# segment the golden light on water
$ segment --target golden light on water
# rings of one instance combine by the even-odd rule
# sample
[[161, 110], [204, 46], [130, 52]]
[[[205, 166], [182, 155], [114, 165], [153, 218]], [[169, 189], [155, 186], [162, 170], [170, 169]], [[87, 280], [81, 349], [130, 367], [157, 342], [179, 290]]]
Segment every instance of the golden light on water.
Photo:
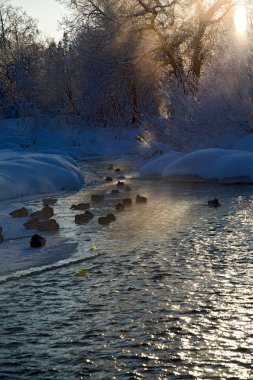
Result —
[[246, 8], [244, 5], [240, 4], [235, 7], [234, 14], [234, 23], [236, 31], [239, 35], [244, 35], [247, 29], [247, 15]]

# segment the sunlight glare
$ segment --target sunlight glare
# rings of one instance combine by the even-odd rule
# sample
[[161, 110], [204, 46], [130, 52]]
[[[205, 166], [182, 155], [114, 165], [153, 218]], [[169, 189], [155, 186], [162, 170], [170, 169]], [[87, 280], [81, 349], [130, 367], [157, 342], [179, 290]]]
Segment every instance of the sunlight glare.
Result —
[[236, 31], [239, 35], [243, 35], [246, 31], [247, 27], [247, 20], [246, 9], [244, 5], [237, 5], [234, 12], [234, 23]]

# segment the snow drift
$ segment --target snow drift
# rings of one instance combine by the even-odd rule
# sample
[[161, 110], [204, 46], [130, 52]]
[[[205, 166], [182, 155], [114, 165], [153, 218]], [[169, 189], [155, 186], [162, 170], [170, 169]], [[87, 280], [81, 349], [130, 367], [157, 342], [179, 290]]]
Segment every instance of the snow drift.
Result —
[[28, 153], [20, 153], [7, 150], [0, 152], [0, 200], [3, 200], [20, 197], [25, 195], [51, 193], [64, 190], [77, 190], [81, 188], [84, 182], [82, 175], [72, 159], [66, 156], [50, 154]]
[[253, 153], [245, 151], [210, 148], [196, 151], [182, 156], [174, 155], [170, 153], [159, 158], [143, 166], [140, 171], [141, 177], [159, 176], [159, 177], [173, 181], [191, 181], [198, 182], [205, 181], [225, 183], [253, 183]]

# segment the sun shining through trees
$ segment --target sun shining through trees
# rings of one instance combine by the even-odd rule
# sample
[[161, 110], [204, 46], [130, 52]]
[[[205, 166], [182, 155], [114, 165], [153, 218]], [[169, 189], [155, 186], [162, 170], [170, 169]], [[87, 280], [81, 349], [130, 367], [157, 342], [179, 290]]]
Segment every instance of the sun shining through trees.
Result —
[[[39, 33], [36, 21], [24, 14], [22, 10], [10, 5], [23, 0], [0, 0], [0, 40], [2, 35], [3, 43], [0, 47], [0, 117], [14, 117], [38, 114], [55, 115], [58, 109], [63, 115], [67, 112], [83, 119], [109, 125], [142, 123], [146, 119], [156, 117], [160, 124], [160, 115], [166, 120], [185, 113], [181, 104], [188, 101], [190, 94], [199, 94], [200, 87], [205, 86], [207, 75], [217, 77], [216, 69], [220, 73], [224, 65], [216, 63], [227, 61], [232, 63], [230, 56], [237, 53], [241, 60], [248, 60], [247, 49], [253, 50], [248, 37], [253, 31], [252, 19], [252, 0], [103, 0], [57, 0], [69, 10], [63, 21], [62, 27], [65, 32], [63, 40], [58, 43], [46, 38]], [[231, 71], [226, 68], [225, 73], [222, 78], [229, 75]]]
[[234, 23], [236, 31], [238, 35], [242, 36], [246, 33], [247, 27], [247, 15], [246, 8], [243, 4], [239, 4], [235, 7], [234, 14]]

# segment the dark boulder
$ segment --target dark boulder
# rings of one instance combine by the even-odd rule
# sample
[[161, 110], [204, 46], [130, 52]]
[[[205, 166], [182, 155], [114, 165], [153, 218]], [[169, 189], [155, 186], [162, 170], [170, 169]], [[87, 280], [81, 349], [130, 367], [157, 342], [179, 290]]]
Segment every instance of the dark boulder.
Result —
[[125, 205], [123, 203], [119, 203], [115, 206], [116, 212], [123, 212], [125, 209]]
[[81, 225], [79, 224], [84, 224], [89, 222], [94, 216], [90, 211], [87, 211], [83, 214], [77, 214], [75, 217], [75, 223]]
[[41, 221], [40, 221], [37, 227], [37, 230], [42, 231], [58, 231], [59, 229], [59, 225], [56, 221], [55, 219], [47, 219], [49, 220]]
[[217, 199], [212, 199], [214, 200], [209, 200], [208, 202], [208, 206], [211, 207], [216, 208], [220, 206], [219, 200]]
[[91, 200], [94, 202], [100, 202], [104, 200], [104, 195], [102, 194], [94, 194], [91, 196]]
[[0, 243], [2, 243], [4, 239], [2, 232], [3, 232], [3, 228], [1, 226], [0, 228]]
[[57, 203], [57, 199], [55, 198], [43, 198], [42, 200], [44, 207], [47, 203], [47, 205], [53, 205]]
[[30, 216], [32, 218], [36, 218], [40, 220], [48, 219], [52, 217], [54, 215], [54, 211], [52, 207], [51, 207], [46, 204], [45, 205], [41, 210], [31, 213]]
[[147, 203], [147, 198], [143, 196], [140, 195], [136, 195], [136, 203], [142, 204], [140, 203], [144, 204], [142, 203]]
[[37, 234], [34, 234], [31, 239], [30, 242], [30, 247], [35, 248], [43, 247], [46, 243], [46, 239], [43, 237]]
[[11, 216], [16, 218], [17, 217], [24, 217], [28, 216], [28, 210], [24, 207], [21, 208], [13, 211], [8, 215], [12, 215]]
[[39, 219], [35, 218], [33, 218], [27, 221], [27, 222], [23, 224], [24, 227], [28, 229], [37, 229], [39, 225], [40, 224]]
[[104, 226], [109, 225], [110, 222], [107, 217], [101, 216], [103, 217], [99, 217], [98, 219], [98, 223]]
[[90, 204], [88, 203], [78, 203], [80, 204], [75, 204], [71, 205], [70, 209], [75, 210], [86, 210], [90, 208]]
[[113, 213], [109, 213], [109, 215], [108, 213], [106, 217], [109, 221], [110, 222], [116, 221], [116, 217]]
[[112, 213], [107, 214], [104, 218], [104, 216], [98, 218], [98, 223], [104, 226], [106, 226], [110, 224], [112, 222], [116, 220], [116, 218], [114, 214]]
[[132, 199], [130, 198], [124, 198], [122, 201], [123, 205], [128, 207], [132, 206]]

